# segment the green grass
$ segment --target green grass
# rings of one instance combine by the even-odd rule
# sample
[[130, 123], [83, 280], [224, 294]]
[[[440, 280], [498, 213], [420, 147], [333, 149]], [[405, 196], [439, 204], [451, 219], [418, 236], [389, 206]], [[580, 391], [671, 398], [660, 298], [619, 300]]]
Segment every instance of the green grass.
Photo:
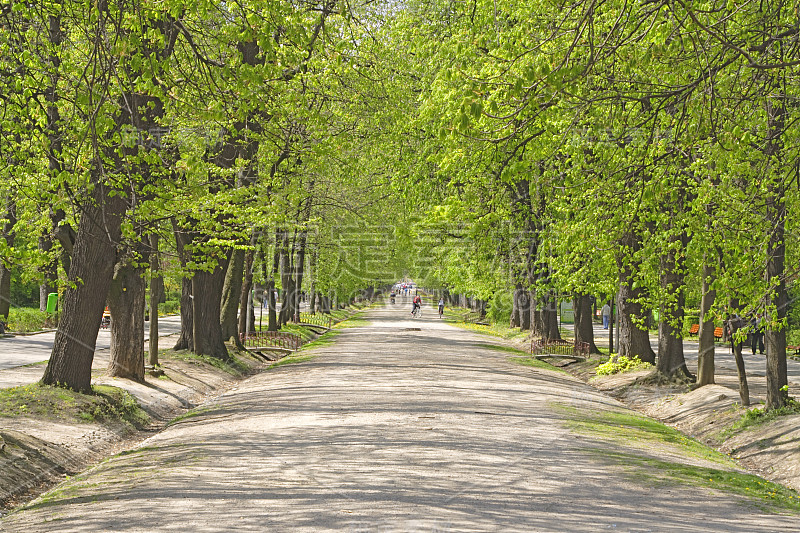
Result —
[[229, 358], [225, 360], [205, 355], [200, 355], [184, 350], [177, 351], [171, 350], [164, 350], [160, 355], [164, 357], [176, 359], [197, 364], [205, 364], [221, 370], [233, 376], [242, 376], [250, 372], [250, 367], [236, 356], [235, 353], [231, 352]]
[[183, 414], [176, 417], [169, 421], [168, 426], [171, 426], [186, 420], [196, 417], [200, 416], [211, 411], [211, 408], [201, 407], [199, 408], [193, 409]]
[[497, 324], [485, 325], [476, 324], [462, 321], [460, 317], [446, 314], [444, 321], [459, 328], [472, 331], [483, 334], [501, 338], [508, 340], [524, 339], [528, 336], [529, 332]]
[[563, 373], [567, 373], [564, 369], [551, 365], [545, 362], [530, 356], [530, 355], [519, 357], [510, 357], [509, 360], [517, 364], [530, 367]]
[[744, 412], [741, 419], [722, 432], [721, 437], [728, 438], [747, 429], [763, 425], [782, 417], [800, 414], [800, 402], [789, 398], [786, 406], [776, 409], [766, 411], [762, 408], [756, 408], [750, 409]]
[[341, 332], [338, 330], [330, 330], [325, 333], [316, 339], [308, 343], [302, 345], [300, 351], [316, 348], [324, 346], [331, 346], [335, 341], [335, 337]]
[[610, 461], [627, 468], [627, 472], [632, 478], [648, 481], [656, 486], [673, 485], [688, 485], [708, 488], [714, 490], [744, 497], [751, 501], [759, 508], [767, 512], [776, 512], [787, 511], [800, 512], [800, 495], [790, 488], [771, 482], [752, 474], [728, 470], [690, 465], [672, 462], [619, 451], [595, 450], [596, 455], [601, 456], [604, 461]]
[[139, 407], [135, 399], [128, 392], [116, 387], [100, 385], [93, 386], [92, 394], [85, 394], [62, 388], [43, 385], [37, 383], [6, 389], [0, 389], [0, 417], [16, 417], [23, 416], [53, 420], [62, 420], [84, 422], [121, 422], [140, 428], [148, 424], [150, 420], [148, 415]]
[[369, 325], [371, 322], [363, 318], [364, 314], [362, 310], [353, 315], [335, 324], [333, 327], [338, 329], [345, 328], [351, 328]]
[[660, 445], [668, 444], [680, 447], [681, 451], [692, 456], [731, 467], [735, 467], [735, 463], [727, 456], [718, 452], [672, 428], [655, 420], [634, 413], [624, 412], [613, 412], [590, 410], [580, 410], [572, 406], [559, 403], [553, 403], [554, 408], [567, 416], [569, 426], [581, 433], [603, 437], [630, 443]]
[[300, 363], [308, 361], [314, 358], [315, 356], [311, 354], [292, 354], [273, 363], [269, 365], [268, 369], [272, 369], [281, 366], [292, 364]]

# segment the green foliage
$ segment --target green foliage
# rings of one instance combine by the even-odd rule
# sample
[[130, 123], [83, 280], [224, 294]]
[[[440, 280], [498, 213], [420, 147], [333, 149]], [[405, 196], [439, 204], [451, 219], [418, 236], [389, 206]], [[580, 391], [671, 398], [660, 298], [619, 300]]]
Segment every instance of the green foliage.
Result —
[[149, 416], [138, 405], [136, 401], [128, 392], [116, 387], [100, 385], [93, 386], [93, 394], [85, 394], [66, 389], [35, 384], [0, 390], [0, 417], [15, 417], [20, 416], [58, 420], [107, 423], [122, 422], [141, 429], [150, 422]]
[[50, 327], [54, 327], [56, 322], [56, 317], [45, 312], [41, 311], [37, 308], [23, 308], [15, 307], [10, 309], [8, 324], [8, 331], [23, 333], [39, 331]]
[[610, 375], [648, 369], [654, 367], [649, 363], [641, 361], [637, 355], [631, 358], [624, 356], [620, 356], [615, 358], [612, 358], [597, 367], [596, 372], [597, 376]]

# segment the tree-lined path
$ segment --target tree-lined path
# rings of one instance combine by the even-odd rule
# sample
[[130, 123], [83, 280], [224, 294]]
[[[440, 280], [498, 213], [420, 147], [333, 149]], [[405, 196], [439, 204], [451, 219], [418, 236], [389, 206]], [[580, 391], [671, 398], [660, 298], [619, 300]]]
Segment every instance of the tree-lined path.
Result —
[[627, 416], [624, 407], [563, 373], [518, 365], [508, 359], [510, 354], [487, 346], [487, 339], [443, 324], [429, 308], [421, 320], [408, 319], [408, 307], [397, 303], [369, 312], [370, 324], [343, 330], [334, 343], [315, 349], [313, 359], [260, 374], [132, 450], [102, 464], [0, 522], [0, 529], [11, 531], [143, 531], [599, 531], [683, 531], [768, 532], [796, 530], [796, 517], [765, 514], [745, 498], [681, 482], [677, 474], [685, 464], [725, 470], [720, 464], [610, 422]]

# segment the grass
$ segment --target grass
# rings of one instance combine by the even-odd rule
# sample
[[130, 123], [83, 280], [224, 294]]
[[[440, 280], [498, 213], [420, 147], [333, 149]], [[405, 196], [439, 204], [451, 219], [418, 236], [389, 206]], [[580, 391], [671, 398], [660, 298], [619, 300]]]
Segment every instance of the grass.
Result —
[[364, 312], [360, 311], [354, 315], [339, 322], [334, 325], [333, 327], [338, 329], [343, 328], [351, 328], [369, 325], [371, 322], [363, 318]]
[[164, 357], [171, 358], [197, 364], [206, 364], [223, 371], [233, 376], [242, 376], [250, 372], [250, 367], [242, 361], [233, 353], [231, 353], [228, 359], [221, 359], [205, 355], [200, 355], [184, 350], [177, 351], [173, 350], [166, 350], [160, 353], [160, 357]]
[[196, 417], [200, 416], [211, 411], [211, 408], [200, 407], [189, 411], [170, 420], [167, 426], [171, 426], [186, 420]]
[[741, 472], [683, 464], [616, 451], [598, 450], [595, 452], [605, 459], [631, 468], [628, 472], [632, 477], [646, 480], [656, 485], [679, 484], [703, 487], [748, 498], [758, 507], [767, 512], [791, 511], [796, 512], [800, 511], [800, 497], [796, 491], [775, 483], [770, 482], [755, 475]]
[[290, 364], [294, 364], [308, 361], [314, 358], [316, 356], [309, 354], [292, 354], [273, 363], [269, 365], [268, 369], [272, 369], [277, 367], [286, 365]]
[[508, 340], [524, 339], [528, 336], [528, 332], [513, 328], [497, 324], [485, 325], [476, 324], [462, 321], [460, 317], [455, 317], [445, 313], [445, 322], [460, 328]]
[[564, 369], [549, 364], [536, 358], [529, 355], [519, 357], [511, 357], [508, 359], [517, 364], [530, 367], [552, 371], [556, 372], [567, 373]]
[[9, 312], [7, 331], [21, 333], [27, 333], [42, 330], [46, 328], [53, 327], [57, 319], [54, 316], [45, 312], [41, 311], [37, 308], [25, 308], [19, 307], [17, 308], [11, 308]]
[[85, 394], [62, 388], [43, 385], [37, 383], [0, 390], [0, 417], [12, 417], [25, 416], [53, 420], [62, 420], [82, 422], [122, 422], [137, 428], [143, 427], [149, 423], [149, 417], [138, 405], [135, 399], [128, 392], [116, 387], [101, 385], [95, 385], [91, 394]]
[[554, 408], [568, 417], [570, 427], [584, 434], [599, 436], [630, 443], [660, 445], [666, 444], [680, 447], [680, 451], [694, 457], [713, 462], [733, 468], [735, 464], [728, 456], [716, 451], [670, 427], [652, 419], [632, 413], [624, 412], [611, 412], [591, 410], [580, 410], [572, 406], [558, 403], [553, 403]]
[[722, 438], [728, 438], [747, 429], [763, 425], [782, 417], [800, 414], [800, 402], [790, 398], [785, 406], [777, 409], [766, 411], [762, 408], [756, 408], [750, 409], [744, 412], [741, 419], [722, 432]]

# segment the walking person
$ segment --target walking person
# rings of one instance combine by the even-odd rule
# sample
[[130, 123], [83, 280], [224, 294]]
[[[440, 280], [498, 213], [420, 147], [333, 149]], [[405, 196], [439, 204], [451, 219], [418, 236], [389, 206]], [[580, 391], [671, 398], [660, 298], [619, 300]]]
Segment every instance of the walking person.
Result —
[[440, 319], [444, 318], [443, 317], [444, 307], [444, 301], [443, 297], [440, 297], [438, 304], [438, 310]]
[[608, 303], [605, 303], [601, 311], [603, 323], [603, 328], [608, 330], [610, 321], [611, 313], [611, 309]]
[[751, 321], [751, 344], [752, 354], [755, 355], [757, 348], [760, 354], [764, 354], [764, 332], [763, 319], [754, 317]]

